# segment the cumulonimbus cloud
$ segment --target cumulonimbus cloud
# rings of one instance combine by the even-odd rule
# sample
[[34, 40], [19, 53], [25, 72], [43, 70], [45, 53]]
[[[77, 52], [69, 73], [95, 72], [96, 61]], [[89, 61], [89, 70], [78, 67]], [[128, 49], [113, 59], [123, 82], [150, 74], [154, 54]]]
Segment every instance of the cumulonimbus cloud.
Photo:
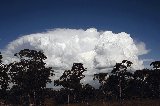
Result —
[[88, 68], [88, 70], [85, 74], [89, 75], [93, 75], [95, 73], [102, 72], [100, 71], [106, 72], [118, 62], [120, 62], [125, 59], [133, 62], [133, 69], [142, 69], [143, 67], [143, 60], [140, 60], [139, 57], [141, 55], [147, 54], [149, 50], [146, 50], [145, 44], [142, 42], [134, 42], [130, 35], [124, 32], [118, 33], [117, 34], [112, 32], [113, 31], [98, 31], [94, 28], [91, 28], [86, 30], [80, 29], [56, 29], [50, 30], [46, 32], [27, 35], [21, 37], [13, 41], [8, 44], [5, 50], [3, 50], [4, 59], [3, 59], [5, 63], [11, 62], [17, 60], [17, 58], [13, 56], [13, 54], [18, 52], [23, 49], [43, 50], [44, 54], [48, 57], [46, 61], [47, 65], [53, 67], [53, 69], [57, 70], [56, 72], [57, 78], [61, 75], [63, 71], [59, 71], [61, 70], [70, 69], [73, 63], [75, 62], [79, 62], [83, 63], [86, 68]]

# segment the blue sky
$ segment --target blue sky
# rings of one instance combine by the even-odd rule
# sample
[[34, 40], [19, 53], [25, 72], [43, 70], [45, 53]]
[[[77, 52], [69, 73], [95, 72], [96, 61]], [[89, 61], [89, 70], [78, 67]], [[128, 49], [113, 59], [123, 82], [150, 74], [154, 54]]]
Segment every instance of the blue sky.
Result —
[[11, 41], [16, 39], [21, 36], [28, 34], [46, 31], [47, 29], [60, 28], [74, 28], [78, 29], [80, 28], [85, 29], [93, 27], [99, 30], [110, 30], [116, 33], [121, 32], [125, 32], [131, 34], [132, 38], [138, 41], [143, 41], [146, 45], [147, 49], [149, 49], [152, 51], [143, 57], [151, 58], [156, 60], [160, 60], [159, 53], [160, 55], [160, 42], [159, 44], [160, 36], [160, 0], [0, 0], [0, 49], [2, 49]]

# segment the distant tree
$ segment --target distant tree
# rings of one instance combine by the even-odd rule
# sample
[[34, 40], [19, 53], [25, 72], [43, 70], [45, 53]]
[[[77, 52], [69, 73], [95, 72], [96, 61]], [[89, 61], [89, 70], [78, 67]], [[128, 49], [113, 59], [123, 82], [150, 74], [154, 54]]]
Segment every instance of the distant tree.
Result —
[[141, 98], [145, 98], [149, 97], [149, 93], [152, 93], [148, 91], [150, 91], [149, 88], [149, 83], [147, 82], [148, 78], [150, 75], [151, 70], [147, 69], [143, 69], [141, 70], [136, 70], [134, 73], [134, 85], [135, 91], [134, 89], [134, 94], [138, 94], [136, 95]]
[[75, 100], [76, 100], [76, 94], [77, 96], [82, 88], [82, 85], [80, 81], [86, 76], [82, 74], [84, 73], [83, 72], [87, 71], [86, 68], [84, 68], [82, 63], [73, 63], [72, 69], [70, 70], [65, 70], [63, 74], [60, 78], [60, 79], [54, 81], [54, 85], [57, 86], [61, 85], [62, 86], [67, 89], [72, 90], [73, 90], [75, 95], [74, 94], [75, 98], [74, 96]]
[[102, 98], [108, 99], [115, 98], [113, 99], [118, 99], [118, 97], [121, 101], [122, 97], [122, 93], [123, 95], [123, 99], [125, 95], [126, 97], [126, 91], [129, 86], [130, 85], [128, 85], [131, 80], [132, 76], [132, 72], [131, 74], [127, 69], [127, 68], [131, 67], [132, 62], [131, 62], [127, 60], [124, 60], [120, 63], [116, 63], [116, 64], [110, 74], [108, 73], [102, 73], [96, 74], [94, 75], [94, 79], [100, 80], [99, 81], [100, 85], [101, 84], [99, 88], [100, 91], [104, 93], [100, 95], [102, 96]]
[[3, 99], [5, 102], [7, 98], [7, 90], [9, 87], [9, 83], [10, 79], [7, 72], [8, 70], [8, 68], [6, 64], [5, 66], [2, 62], [2, 56], [0, 52], [0, 99]]
[[81, 99], [82, 102], [87, 102], [88, 105], [89, 100], [94, 100], [95, 96], [95, 88], [88, 84], [87, 84], [82, 87], [81, 96], [80, 95]]
[[151, 86], [152, 92], [153, 92], [152, 97], [156, 98], [160, 98], [160, 61], [155, 61], [150, 64], [151, 65], [152, 65], [154, 69], [154, 70], [151, 71], [149, 76], [147, 80], [148, 80], [149, 84], [150, 88]]
[[155, 61], [151, 63], [150, 66], [153, 65], [153, 68], [158, 69], [160, 68], [160, 61]]
[[43, 53], [42, 51], [38, 51], [26, 49], [22, 50], [18, 53], [17, 53], [14, 55], [20, 59], [20, 61], [18, 62], [14, 62], [10, 64], [9, 63], [10, 71], [9, 69], [12, 83], [18, 87], [18, 89], [23, 91], [23, 94], [21, 94], [21, 98], [22, 97], [24, 101], [23, 103], [25, 103], [27, 101], [31, 102], [30, 101], [31, 98], [34, 98], [35, 105], [41, 105], [43, 100], [43, 92], [46, 87], [46, 84], [51, 82], [50, 76], [53, 76], [53, 71], [51, 67], [45, 67], [45, 64], [43, 60], [44, 60], [47, 58]]
[[22, 102], [22, 96], [20, 96], [24, 93], [26, 93], [16, 85], [13, 85], [11, 89], [9, 90], [8, 97], [8, 102], [14, 106], [19, 106], [17, 105], [22, 104], [23, 100]]
[[153, 99], [157, 98], [160, 98], [160, 76], [159, 78], [160, 74], [160, 71], [157, 71], [157, 69], [153, 70], [145, 69], [141, 70], [136, 70], [134, 73], [134, 79], [137, 87], [136, 91], [138, 91], [140, 95], [141, 98], [153, 98], [151, 99], [155, 98]]
[[99, 74], [94, 74], [94, 76], [93, 80], [96, 80], [97, 79], [102, 86], [107, 80], [107, 77], [108, 73], [97, 73]]
[[127, 91], [125, 91], [128, 87], [128, 83], [132, 78], [133, 77], [132, 73], [127, 70], [127, 68], [131, 67], [131, 63], [132, 65], [133, 63], [127, 60], [123, 60], [122, 63], [116, 63], [116, 64], [113, 69], [111, 73], [113, 74], [111, 76], [110, 74], [109, 81], [111, 81], [110, 84], [113, 83], [118, 84], [118, 86], [114, 86], [116, 85], [113, 86], [119, 89], [120, 90], [117, 90], [118, 95], [119, 93], [119, 99], [121, 100], [123, 95], [124, 96], [125, 96], [125, 92]]
[[0, 54], [0, 63], [2, 63], [2, 58], [3, 58], [1, 54], [1, 51]]
[[101, 98], [99, 99], [104, 99], [106, 96], [107, 92], [106, 88], [106, 84], [108, 79], [107, 77], [108, 73], [97, 73], [99, 74], [94, 74], [94, 76], [93, 80], [98, 80], [100, 84], [99, 91], [99, 96], [97, 96]]

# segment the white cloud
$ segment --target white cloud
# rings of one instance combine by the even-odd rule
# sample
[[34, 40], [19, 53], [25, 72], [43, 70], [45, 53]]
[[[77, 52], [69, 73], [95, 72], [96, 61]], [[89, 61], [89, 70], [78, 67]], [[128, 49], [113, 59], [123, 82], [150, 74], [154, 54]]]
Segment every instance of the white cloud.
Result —
[[132, 61], [134, 63], [133, 66], [134, 69], [142, 69], [143, 67], [143, 60], [138, 59], [138, 56], [143, 55], [148, 53], [148, 49], [147, 51], [145, 45], [143, 42], [135, 43], [131, 37], [130, 36], [130, 35], [124, 32], [118, 33], [116, 34], [110, 31], [104, 31], [98, 32], [96, 28], [91, 28], [86, 30], [80, 29], [54, 29], [46, 32], [27, 35], [21, 37], [11, 42], [7, 46], [5, 50], [3, 50], [4, 62], [6, 63], [11, 62], [17, 60], [13, 55], [18, 52], [22, 49], [28, 49], [43, 50], [45, 54], [48, 58], [47, 58], [46, 62], [48, 66], [52, 66], [56, 71], [57, 69], [56, 74], [57, 78], [61, 75], [64, 69], [70, 69], [73, 63], [76, 62], [80, 62], [84, 63], [84, 66], [89, 70], [85, 73], [88, 75], [93, 75], [93, 74], [103, 70], [103, 71], [107, 72], [111, 67], [115, 65], [116, 62], [120, 62], [125, 59]]
[[146, 50], [145, 43], [143, 42], [137, 42], [137, 44], [135, 40], [136, 46], [137, 47], [139, 52], [138, 55], [140, 55], [147, 54], [149, 51], [150, 50]]

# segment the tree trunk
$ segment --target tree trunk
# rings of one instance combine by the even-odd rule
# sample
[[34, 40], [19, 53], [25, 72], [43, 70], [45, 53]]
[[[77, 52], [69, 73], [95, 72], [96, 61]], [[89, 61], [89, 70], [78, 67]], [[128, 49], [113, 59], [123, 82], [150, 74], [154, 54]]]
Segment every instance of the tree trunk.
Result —
[[158, 88], [159, 94], [159, 99], [160, 97], [160, 83]]
[[29, 93], [28, 95], [29, 99], [29, 105], [32, 106], [33, 105], [31, 101], [31, 97]]
[[68, 106], [70, 101], [69, 93], [68, 96]]
[[119, 85], [119, 92], [120, 102], [122, 98], [122, 89], [121, 84], [121, 80], [120, 78]]

